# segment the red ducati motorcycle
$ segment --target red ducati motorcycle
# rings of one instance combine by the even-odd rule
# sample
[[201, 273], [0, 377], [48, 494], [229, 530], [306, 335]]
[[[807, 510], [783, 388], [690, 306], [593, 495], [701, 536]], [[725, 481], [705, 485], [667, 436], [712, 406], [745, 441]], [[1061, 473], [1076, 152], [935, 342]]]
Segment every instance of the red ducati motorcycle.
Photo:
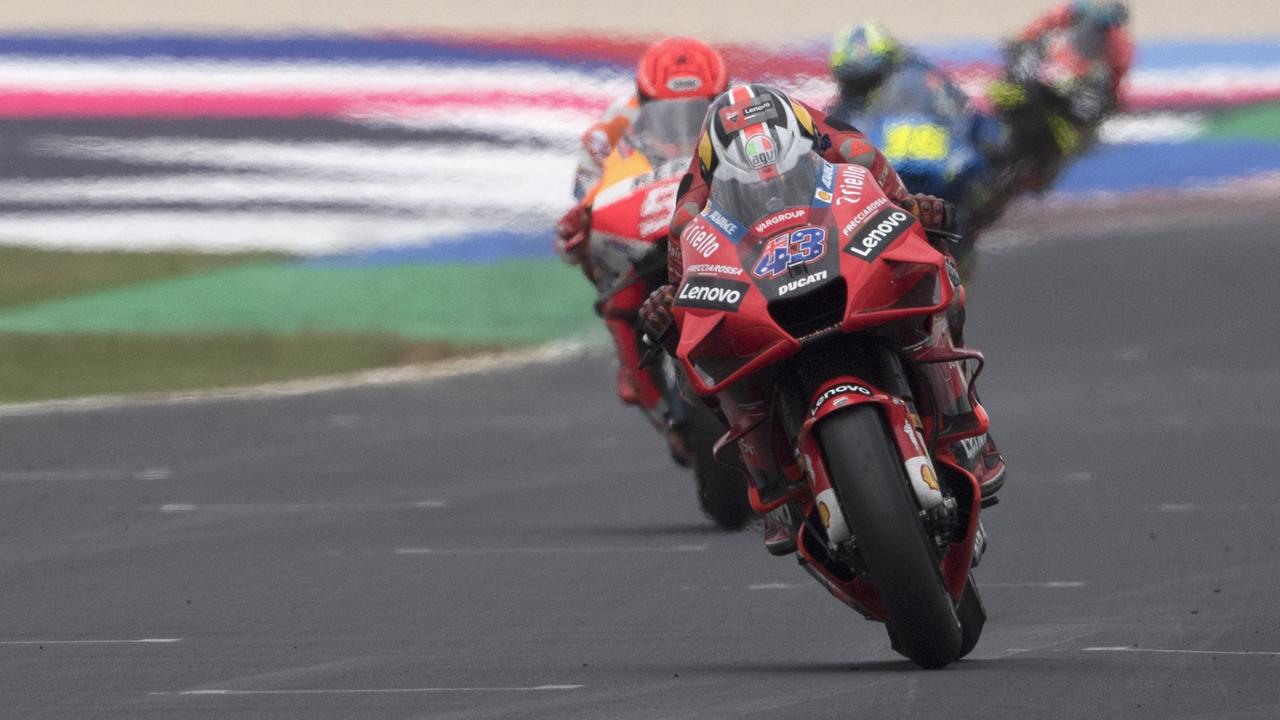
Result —
[[721, 529], [739, 530], [755, 515], [747, 499], [747, 478], [740, 462], [725, 464], [712, 456], [715, 441], [726, 431], [723, 423], [708, 407], [680, 391], [684, 382], [680, 369], [665, 353], [658, 364], [641, 367], [642, 344], [637, 311], [650, 292], [667, 280], [667, 256], [665, 240], [679, 182], [696, 144], [708, 99], [657, 100], [644, 104], [621, 141], [604, 162], [602, 182], [592, 204], [592, 229], [588, 249], [598, 294], [596, 306], [612, 336], [631, 399], [669, 443], [673, 460], [693, 468], [700, 507]]
[[759, 513], [791, 504], [799, 563], [833, 595], [869, 619], [885, 622], [893, 649], [923, 667], [939, 668], [967, 654], [978, 641], [986, 614], [970, 571], [983, 542], [979, 528], [984, 486], [992, 490], [1003, 480], [1004, 462], [994, 451], [976, 463], [961, 462], [954, 453], [967, 443], [980, 447], [989, 419], [977, 399], [973, 381], [984, 362], [980, 353], [962, 346], [953, 323], [965, 300], [953, 261], [934, 247], [913, 215], [893, 205], [864, 167], [831, 164], [813, 155], [775, 181], [754, 186], [714, 182], [707, 208], [681, 233], [684, 273], [674, 304], [679, 340], [676, 354], [697, 393], [719, 407], [731, 426], [715, 447], [721, 453], [738, 450], [751, 472], [750, 501]]

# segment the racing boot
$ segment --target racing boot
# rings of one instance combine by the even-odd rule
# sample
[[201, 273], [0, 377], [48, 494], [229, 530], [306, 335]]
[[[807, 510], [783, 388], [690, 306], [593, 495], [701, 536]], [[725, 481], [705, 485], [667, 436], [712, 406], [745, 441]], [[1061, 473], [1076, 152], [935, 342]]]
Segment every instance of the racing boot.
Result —
[[764, 541], [767, 552], [775, 556], [784, 556], [796, 552], [797, 546], [797, 537], [802, 525], [802, 519], [801, 514], [793, 502], [789, 502], [771, 511], [764, 516]]

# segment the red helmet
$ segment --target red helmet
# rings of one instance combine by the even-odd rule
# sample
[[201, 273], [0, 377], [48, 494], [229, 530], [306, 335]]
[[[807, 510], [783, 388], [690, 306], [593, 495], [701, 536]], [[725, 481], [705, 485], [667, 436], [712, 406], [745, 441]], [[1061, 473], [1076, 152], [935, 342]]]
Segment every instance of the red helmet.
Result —
[[727, 73], [722, 57], [708, 45], [692, 38], [674, 37], [660, 41], [648, 48], [639, 59], [636, 74], [637, 91], [642, 101], [704, 97], [711, 98], [723, 92], [727, 86]]

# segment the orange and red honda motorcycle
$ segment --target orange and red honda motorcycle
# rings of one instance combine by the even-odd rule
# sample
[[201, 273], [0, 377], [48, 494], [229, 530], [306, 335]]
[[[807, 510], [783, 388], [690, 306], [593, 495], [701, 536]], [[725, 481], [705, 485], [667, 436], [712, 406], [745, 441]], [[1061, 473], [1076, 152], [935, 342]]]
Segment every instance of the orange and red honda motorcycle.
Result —
[[[835, 596], [868, 618], [886, 623], [893, 648], [922, 667], [941, 667], [968, 653], [979, 639], [986, 615], [970, 571], [984, 544], [978, 522], [986, 491], [993, 492], [1003, 480], [1003, 459], [982, 440], [989, 422], [972, 383], [983, 363], [982, 354], [962, 346], [957, 327], [965, 296], [952, 259], [934, 246], [914, 216], [891, 203], [865, 167], [830, 164], [813, 156], [763, 188], [713, 186], [707, 208], [680, 234], [684, 273], [674, 304], [679, 340], [676, 354], [697, 393], [719, 407], [731, 425], [716, 450], [740, 452], [752, 475], [750, 498], [755, 511], [766, 512], [791, 504], [799, 562]], [[975, 462], [956, 456], [966, 444], [990, 450]]]
[[693, 469], [700, 508], [722, 529], [739, 530], [755, 516], [747, 498], [747, 478], [740, 462], [718, 462], [713, 454], [714, 442], [726, 431], [723, 422], [703, 404], [681, 392], [684, 381], [680, 369], [665, 354], [659, 363], [642, 365], [641, 356], [647, 348], [642, 344], [637, 311], [650, 292], [667, 280], [666, 238], [679, 182], [695, 146], [709, 102], [706, 98], [652, 101], [642, 105], [627, 132], [603, 163], [602, 180], [593, 200], [588, 255], [598, 293], [596, 306], [614, 342], [620, 368], [620, 395], [639, 408], [670, 445], [672, 458]]

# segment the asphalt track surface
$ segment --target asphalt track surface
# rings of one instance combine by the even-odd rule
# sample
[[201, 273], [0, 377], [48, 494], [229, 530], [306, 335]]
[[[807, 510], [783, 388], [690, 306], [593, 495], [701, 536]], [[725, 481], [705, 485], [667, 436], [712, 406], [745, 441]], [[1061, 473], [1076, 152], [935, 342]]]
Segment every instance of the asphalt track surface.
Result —
[[670, 464], [638, 416], [615, 403], [607, 359], [596, 357], [432, 384], [355, 389], [301, 397], [0, 417], [0, 716], [17, 718], [923, 718], [1275, 718], [1280, 711], [1280, 637], [1275, 600], [1280, 594], [1280, 488], [1275, 469], [1280, 426], [1275, 217], [1226, 213], [1188, 226], [1092, 236], [1067, 228], [981, 259], [971, 304], [969, 340], [989, 354], [981, 389], [1012, 471], [1001, 504], [986, 514], [993, 546], [978, 572], [991, 619], [973, 656], [943, 671], [920, 671], [891, 653], [884, 632], [827, 596], [790, 560], [769, 557], [754, 532], [726, 535], [711, 530], [695, 509], [690, 481]]

